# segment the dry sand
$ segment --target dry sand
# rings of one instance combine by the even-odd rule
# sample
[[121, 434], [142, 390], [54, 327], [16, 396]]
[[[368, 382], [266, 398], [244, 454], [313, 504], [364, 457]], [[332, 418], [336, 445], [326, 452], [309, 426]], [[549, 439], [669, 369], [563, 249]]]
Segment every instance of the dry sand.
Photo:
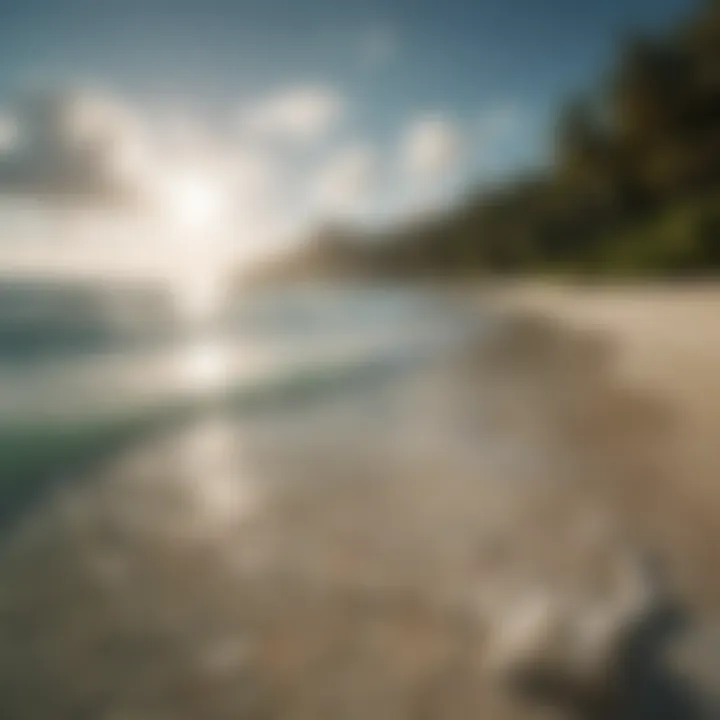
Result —
[[[673, 427], [665, 435], [664, 455], [667, 498], [658, 506], [655, 531], [658, 537], [676, 555], [679, 569], [698, 601], [717, 610], [720, 606], [720, 578], [716, 577], [720, 562], [720, 283], [665, 285], [570, 286], [529, 284], [501, 290], [495, 298], [503, 305], [548, 318], [565, 328], [591, 334], [604, 340], [610, 352], [613, 372], [619, 381], [663, 405]], [[647, 505], [659, 499], [647, 497]]]

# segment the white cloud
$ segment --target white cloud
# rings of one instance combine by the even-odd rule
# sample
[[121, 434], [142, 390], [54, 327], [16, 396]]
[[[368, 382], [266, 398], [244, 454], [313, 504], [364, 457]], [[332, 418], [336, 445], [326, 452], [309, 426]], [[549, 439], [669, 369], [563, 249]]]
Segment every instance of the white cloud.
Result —
[[[85, 212], [95, 224], [86, 232], [68, 224], [66, 235], [76, 238], [77, 256], [72, 256], [52, 226], [45, 232], [17, 229], [16, 236], [46, 239], [0, 245], [0, 266], [15, 252], [41, 265], [43, 252], [48, 263], [105, 263], [106, 267], [143, 265], [194, 269], [233, 254], [256, 258], [322, 218], [335, 217], [362, 219], [419, 210], [441, 200], [454, 191], [453, 181], [462, 150], [461, 133], [452, 117], [420, 115], [403, 130], [398, 153], [382, 159], [373, 146], [360, 143], [339, 145], [331, 135], [346, 111], [346, 100], [327, 86], [298, 85], [245, 106], [240, 119], [243, 132], [231, 138], [181, 111], [148, 114], [114, 97], [95, 92], [62, 93], [35, 99], [11, 116], [0, 113], [0, 195], [24, 199], [9, 203], [20, 209], [27, 198], [34, 207], [62, 199], [59, 215]], [[491, 106], [476, 123], [476, 135], [491, 138], [505, 131], [519, 112], [509, 104]], [[387, 55], [390, 35], [377, 34], [367, 46], [375, 62]], [[309, 152], [297, 153], [298, 148], [323, 140]], [[36, 223], [53, 213], [30, 213]], [[183, 260], [183, 242], [190, 246]]]
[[437, 179], [451, 169], [458, 162], [461, 145], [460, 134], [451, 120], [440, 116], [423, 117], [413, 122], [407, 129], [402, 142], [401, 153], [401, 159], [405, 172], [415, 179], [422, 181]]
[[179, 110], [167, 112], [156, 121], [154, 135], [155, 143], [162, 154], [189, 162], [198, 161], [203, 162], [209, 157], [221, 154], [217, 140], [199, 120]]
[[255, 202], [272, 194], [284, 180], [285, 168], [281, 158], [275, 155], [250, 146], [240, 146], [230, 160], [229, 172], [237, 194], [251, 201]]
[[340, 95], [330, 88], [319, 86], [298, 86], [269, 97], [241, 113], [241, 129], [257, 136], [304, 142], [310, 142], [325, 136], [340, 119], [344, 111], [344, 103]]
[[104, 96], [90, 93], [57, 93], [35, 98], [20, 109], [23, 142], [8, 142], [6, 150], [0, 158], [0, 193], [34, 197], [40, 199], [58, 199], [78, 201], [125, 201], [141, 191], [140, 173], [144, 158], [139, 124], [133, 114], [121, 104]]
[[315, 201], [321, 211], [344, 214], [361, 210], [369, 201], [376, 169], [376, 158], [372, 148], [366, 145], [356, 145], [339, 150], [320, 170], [316, 180], [314, 189]]

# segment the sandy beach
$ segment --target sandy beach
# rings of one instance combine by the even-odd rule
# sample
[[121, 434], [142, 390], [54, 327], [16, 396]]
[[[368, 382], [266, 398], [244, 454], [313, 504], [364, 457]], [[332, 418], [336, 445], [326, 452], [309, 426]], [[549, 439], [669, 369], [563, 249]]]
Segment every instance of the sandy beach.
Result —
[[[0, 555], [0, 715], [6, 719], [88, 718], [148, 720], [336, 718], [656, 718], [702, 718], [715, 686], [717, 655], [707, 661], [696, 640], [708, 637], [717, 613], [715, 495], [712, 491], [714, 400], [710, 335], [720, 298], [709, 291], [512, 289], [482, 297], [477, 336], [457, 349], [346, 388], [249, 415], [210, 414], [111, 459], [37, 505], [3, 543]], [[691, 625], [679, 631], [665, 607], [672, 605]], [[530, 696], [515, 686], [516, 674], [531, 684]]]
[[620, 382], [661, 406], [671, 425], [665, 438], [663, 475], [667, 478], [665, 506], [657, 508], [656, 533], [672, 552], [683, 554], [676, 562], [686, 582], [693, 587], [697, 600], [718, 609], [720, 601], [720, 587], [711, 568], [720, 566], [720, 526], [717, 520], [720, 509], [720, 443], [720, 287], [715, 283], [650, 284], [591, 286], [527, 285], [499, 292], [499, 303], [547, 318], [565, 328], [592, 334], [606, 346], [613, 372]]

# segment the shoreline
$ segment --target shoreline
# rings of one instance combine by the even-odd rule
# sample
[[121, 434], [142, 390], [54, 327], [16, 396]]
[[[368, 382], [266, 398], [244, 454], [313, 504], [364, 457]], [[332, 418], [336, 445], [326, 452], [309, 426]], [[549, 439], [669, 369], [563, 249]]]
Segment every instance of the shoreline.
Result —
[[671, 417], [672, 428], [668, 438], [667, 496], [659, 509], [655, 532], [682, 565], [691, 594], [714, 611], [720, 606], [720, 585], [713, 577], [711, 568], [720, 566], [720, 530], [717, 521], [720, 509], [720, 396], [720, 282], [697, 283], [641, 283], [582, 285], [546, 283], [528, 283], [496, 288], [483, 295], [484, 300], [507, 311], [539, 317], [572, 331], [590, 334], [604, 341], [609, 348], [612, 371], [622, 384], [663, 405]]

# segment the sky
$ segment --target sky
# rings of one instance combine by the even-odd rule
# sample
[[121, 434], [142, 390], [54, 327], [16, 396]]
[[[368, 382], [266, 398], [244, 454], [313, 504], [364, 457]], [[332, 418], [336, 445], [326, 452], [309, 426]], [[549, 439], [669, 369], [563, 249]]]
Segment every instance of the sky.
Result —
[[201, 272], [231, 262], [244, 263], [281, 249], [325, 220], [384, 223], [445, 206], [469, 188], [544, 161], [548, 154], [552, 120], [563, 101], [576, 92], [594, 88], [615, 57], [618, 45], [632, 30], [661, 31], [693, 8], [688, 0], [248, 0], [7, 0], [0, 5], [0, 270]]

